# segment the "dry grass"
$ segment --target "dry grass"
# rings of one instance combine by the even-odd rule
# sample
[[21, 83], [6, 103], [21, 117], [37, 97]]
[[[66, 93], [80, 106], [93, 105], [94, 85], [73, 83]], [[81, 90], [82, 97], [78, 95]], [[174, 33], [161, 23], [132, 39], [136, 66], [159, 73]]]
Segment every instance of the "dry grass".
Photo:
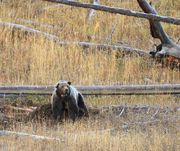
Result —
[[[122, 150], [126, 151], [142, 150], [159, 151], [170, 150], [174, 151], [178, 150], [180, 144], [179, 143], [180, 132], [179, 131], [179, 116], [180, 116], [179, 112], [173, 112], [174, 108], [179, 107], [179, 97], [165, 96], [122, 96], [118, 97], [116, 96], [114, 97], [90, 97], [86, 98], [87, 106], [95, 106], [102, 107], [100, 106], [120, 105], [124, 104], [129, 106], [140, 105], [148, 105], [152, 107], [158, 107], [162, 108], [167, 106], [171, 111], [167, 113], [160, 111], [155, 118], [152, 118], [155, 112], [156, 112], [156, 108], [151, 108], [148, 114], [141, 111], [133, 112], [129, 110], [126, 115], [118, 118], [113, 114], [111, 110], [107, 110], [103, 112], [98, 116], [90, 116], [90, 119], [77, 121], [74, 123], [70, 122], [66, 122], [62, 124], [52, 125], [52, 121], [48, 122], [40, 122], [36, 121], [32, 122], [14, 122], [11, 126], [7, 126], [7, 130], [32, 134], [43, 136], [51, 137], [60, 139], [60, 141], [46, 140], [37, 140], [30, 137], [5, 136], [0, 137], [0, 149], [9, 151], [14, 150], [63, 150], [67, 151], [76, 150], [80, 151], [87, 150], [91, 151], [92, 150], [98, 151], [101, 150], [116, 150], [114, 151]], [[153, 122], [149, 124], [145, 122], [151, 121], [155, 121], [159, 119], [159, 122]], [[128, 125], [128, 127], [124, 127], [124, 125]]]
[[[61, 47], [51, 41], [46, 40], [41, 36], [26, 33], [18, 30], [0, 27], [1, 34], [0, 39], [0, 50], [1, 54], [0, 59], [0, 84], [53, 84], [60, 79], [67, 79], [78, 85], [85, 84], [102, 84], [125, 83], [144, 83], [144, 78], [147, 77], [151, 79], [153, 83], [178, 83], [180, 79], [179, 71], [157, 68], [154, 64], [152, 60], [133, 57], [116, 59], [116, 52], [106, 52], [93, 49], [84, 50], [76, 46]], [[133, 47], [142, 48], [148, 51], [156, 41], [152, 39], [150, 35], [148, 22], [144, 20], [120, 15], [116, 15], [100, 12], [94, 17], [93, 21], [90, 25], [86, 22], [87, 10], [65, 6], [54, 7], [55, 4], [39, 1], [27, 1], [21, 0], [17, 2], [10, 0], [0, 4], [1, 9], [0, 18], [1, 21], [12, 22], [18, 23], [56, 35], [62, 40], [77, 41], [87, 41], [89, 36], [91, 36], [91, 42], [109, 43], [110, 41], [106, 39], [111, 33], [113, 26], [116, 25], [115, 31], [112, 36], [112, 43], [114, 44], [120, 41]], [[153, 4], [165, 15], [172, 15], [177, 16], [173, 13], [176, 9], [178, 13], [179, 6], [176, 2], [166, 1], [166, 6], [173, 6], [165, 9], [164, 8], [164, 2], [158, 1]], [[117, 6], [135, 10], [140, 10], [136, 2], [120, 2], [102, 1], [103, 4]], [[163, 24], [166, 30], [171, 37], [177, 41], [179, 33], [179, 26]], [[27, 24], [29, 23], [23, 23], [18, 19], [30, 20], [42, 24], [57, 25], [57, 28], [46, 28], [42, 26]]]
[[[74, 150], [81, 151], [85, 150], [90, 151], [95, 150], [118, 151], [123, 150], [132, 151], [147, 150], [152, 151], [156, 150], [161, 151], [168, 150], [172, 151], [174, 150], [178, 150], [178, 146], [174, 144], [178, 143], [176, 139], [174, 134], [166, 133], [162, 132], [161, 134], [158, 130], [153, 130], [148, 132], [148, 134], [133, 132], [125, 133], [127, 132], [119, 132], [114, 135], [107, 132], [103, 133], [94, 132], [93, 134], [75, 134], [65, 135], [67, 136], [62, 135], [61, 134], [63, 142], [40, 141], [29, 139], [21, 139], [13, 137], [6, 137], [3, 139], [1, 139], [1, 146], [2, 150], [15, 150], [14, 146], [16, 146], [16, 150], [27, 150], [29, 151], [33, 149], [34, 150], [43, 150], [47, 151], [52, 150], [56, 151], [61, 150], [69, 151]], [[52, 135], [50, 134], [52, 133], [48, 134], [46, 135]]]
[[[109, 84], [126, 84], [130, 83], [141, 84], [147, 83], [146, 78], [150, 79], [151, 83], [180, 83], [180, 76], [179, 71], [162, 68], [158, 68], [152, 60], [147, 58], [138, 58], [133, 56], [116, 58], [117, 52], [111, 51], [107, 52], [94, 49], [90, 49], [84, 50], [77, 46], [70, 46], [62, 47], [44, 38], [44, 37], [26, 33], [18, 30], [0, 27], [0, 84], [53, 84], [60, 79], [66, 79], [72, 81], [74, 85]], [[102, 12], [98, 12], [90, 25], [86, 23], [87, 10], [65, 6], [54, 7], [55, 4], [39, 1], [31, 0], [27, 1], [23, 0], [7, 0], [0, 3], [0, 21], [18, 23], [56, 35], [62, 40], [75, 41], [88, 41], [88, 37], [92, 37], [90, 42], [108, 43], [117, 44], [115, 43], [122, 42], [131, 46], [144, 49], [149, 51], [154, 43], [160, 42], [151, 38], [148, 21], [141, 19], [119, 15], [114, 15]], [[144, 130], [141, 126], [132, 128], [128, 131], [120, 129], [113, 133], [107, 131], [102, 133], [96, 130], [103, 129], [112, 128], [114, 123], [109, 119], [102, 121], [97, 120], [81, 121], [74, 123], [67, 123], [53, 127], [49, 127], [45, 124], [25, 123], [15, 123], [11, 130], [28, 132], [48, 136], [59, 137], [65, 140], [61, 142], [45, 141], [39, 141], [28, 138], [18, 138], [14, 136], [0, 137], [0, 150], [96, 150], [156, 150], [178, 150], [180, 134], [177, 127], [173, 126], [173, 123], [168, 125], [162, 124], [155, 126], [149, 126]], [[87, 98], [87, 103], [91, 106], [122, 104], [144, 104], [174, 107], [179, 106], [179, 98], [170, 96], [121, 96], [119, 97], [107, 97]], [[157, 1], [153, 0], [154, 4], [160, 14], [179, 17], [180, 4], [174, 0], [161, 0]], [[118, 1], [102, 0], [101, 3], [113, 6], [117, 6], [139, 11], [140, 9], [135, 1]], [[167, 32], [176, 42], [179, 37], [180, 33], [180, 26], [165, 24], [162, 25]], [[52, 29], [21, 22], [19, 19], [30, 20], [41, 24], [58, 25]], [[116, 25], [116, 29], [112, 36], [111, 42], [106, 40], [110, 34], [114, 25]], [[93, 130], [93, 134], [88, 132]]]

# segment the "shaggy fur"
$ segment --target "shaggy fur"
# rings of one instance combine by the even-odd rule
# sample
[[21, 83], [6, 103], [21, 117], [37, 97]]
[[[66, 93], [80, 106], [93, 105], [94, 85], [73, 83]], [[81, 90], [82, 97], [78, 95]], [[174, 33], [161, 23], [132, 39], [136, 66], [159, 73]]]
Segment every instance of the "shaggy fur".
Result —
[[56, 85], [55, 89], [53, 92], [51, 99], [51, 103], [53, 114], [54, 119], [62, 121], [63, 118], [69, 118], [73, 120], [74, 122], [78, 117], [87, 116], [88, 116], [88, 111], [84, 101], [84, 99], [82, 95], [76, 88], [71, 85], [71, 82], [63, 81], [59, 81]]

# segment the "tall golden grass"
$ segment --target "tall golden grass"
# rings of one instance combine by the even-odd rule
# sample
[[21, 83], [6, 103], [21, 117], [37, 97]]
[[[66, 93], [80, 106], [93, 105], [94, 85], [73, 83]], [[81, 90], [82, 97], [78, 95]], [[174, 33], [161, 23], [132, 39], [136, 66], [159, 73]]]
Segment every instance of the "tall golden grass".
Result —
[[[59, 134], [60, 137], [61, 135], [62, 142], [44, 141], [32, 140], [34, 139], [28, 138], [24, 138], [8, 137], [0, 138], [1, 142], [1, 149], [11, 151], [15, 149], [20, 150], [25, 150], [29, 151], [33, 149], [34, 150], [47, 151], [51, 150], [56, 151], [62, 150], [69, 151], [75, 150], [79, 151], [83, 151], [85, 150], [90, 151], [94, 150], [97, 151], [101, 150], [112, 151], [144, 151], [142, 150], [154, 151], [154, 150], [158, 151], [171, 150], [169, 151], [178, 150], [178, 146], [174, 145], [179, 142], [177, 140], [174, 136], [174, 134], [166, 133], [162, 132], [162, 133], [157, 132], [157, 130], [153, 130], [151, 131], [150, 131], [146, 134], [134, 132], [124, 133], [126, 132], [119, 132], [114, 135], [107, 132], [102, 133], [96, 132], [89, 134], [84, 133], [80, 134], [71, 134], [64, 136], [63, 134]], [[45, 134], [47, 135], [51, 135], [52, 133], [50, 132]], [[83, 126], [80, 123], [79, 126]]]
[[[144, 83], [144, 78], [147, 77], [152, 80], [152, 83], [178, 83], [180, 80], [179, 72], [175, 70], [163, 69], [157, 67], [152, 60], [133, 57], [126, 57], [117, 59], [116, 52], [106, 52], [93, 49], [84, 50], [77, 46], [71, 46], [61, 47], [41, 36], [26, 33], [15, 29], [3, 28], [1, 26], [0, 47], [1, 52], [0, 61], [0, 84], [52, 84], [61, 79], [71, 80], [75, 84], [102, 84], [125, 83]], [[150, 37], [148, 21], [131, 17], [98, 12], [91, 23], [86, 23], [87, 10], [65, 6], [53, 7], [58, 4], [53, 4], [41, 1], [28, 1], [21, 0], [17, 1], [7, 1], [1, 4], [0, 20], [7, 22], [14, 22], [28, 26], [49, 33], [56, 35], [62, 40], [75, 41], [88, 41], [88, 37], [92, 37], [90, 42], [109, 43], [107, 39], [111, 33], [114, 26], [115, 26], [115, 31], [112, 35], [112, 44], [122, 42], [133, 47], [145, 49], [147, 52], [151, 49], [153, 44], [159, 42]], [[171, 15], [178, 17], [179, 4], [177, 2], [169, 1], [164, 2], [160, 1], [154, 3], [154, 4], [158, 11], [164, 15]], [[117, 6], [139, 11], [140, 9], [135, 1], [120, 2], [102, 1], [102, 4]], [[166, 31], [176, 42], [180, 31], [178, 26], [163, 24]], [[58, 29], [50, 29], [39, 26], [22, 23], [19, 19], [29, 20], [43, 24], [57, 25]], [[168, 8], [164, 6], [172, 6]]]

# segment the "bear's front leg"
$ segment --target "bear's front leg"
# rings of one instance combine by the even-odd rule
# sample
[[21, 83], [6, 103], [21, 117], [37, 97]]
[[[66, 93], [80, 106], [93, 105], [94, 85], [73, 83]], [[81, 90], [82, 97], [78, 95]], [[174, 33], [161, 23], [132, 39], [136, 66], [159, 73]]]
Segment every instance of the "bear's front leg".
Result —
[[79, 114], [79, 109], [78, 105], [76, 101], [73, 97], [69, 97], [68, 100], [68, 110], [69, 118], [73, 120], [74, 121], [78, 118]]
[[64, 112], [64, 110], [63, 106], [61, 102], [57, 101], [58, 102], [54, 102], [52, 109], [53, 114], [53, 118], [58, 121], [62, 121]]

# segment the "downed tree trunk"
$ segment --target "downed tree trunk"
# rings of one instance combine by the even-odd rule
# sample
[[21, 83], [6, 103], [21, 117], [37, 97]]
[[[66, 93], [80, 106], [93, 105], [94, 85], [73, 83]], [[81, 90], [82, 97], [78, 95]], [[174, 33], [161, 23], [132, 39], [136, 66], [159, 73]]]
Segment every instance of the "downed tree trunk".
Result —
[[14, 29], [18, 29], [24, 31], [28, 33], [31, 33], [43, 36], [44, 37], [49, 40], [51, 40], [61, 46], [77, 45], [78, 46], [83, 47], [81, 48], [85, 49], [89, 48], [94, 49], [94, 48], [100, 50], [115, 50], [127, 53], [134, 53], [138, 55], [139, 56], [150, 56], [143, 50], [126, 46], [122, 45], [114, 45], [104, 44], [94, 43], [86, 42], [82, 42], [66, 41], [60, 40], [60, 38], [54, 35], [38, 30], [18, 24], [6, 22], [0, 22], [0, 27], [6, 27]]
[[[153, 84], [151, 85], [104, 85], [84, 86], [74, 86], [84, 95], [159, 95], [164, 94], [162, 95], [169, 94], [180, 94], [180, 84]], [[29, 86], [21, 86], [15, 85], [17, 86], [0, 86], [0, 94], [4, 94], [4, 97], [9, 94], [26, 95], [51, 95], [53, 91], [54, 87], [54, 86]]]
[[28, 27], [26, 27], [26, 26], [14, 23], [6, 22], [1, 22], [0, 20], [0, 28], [1, 26], [3, 27], [7, 27], [13, 29], [11, 30], [16, 29], [18, 29], [24, 31], [28, 33], [31, 33], [44, 36], [46, 38], [49, 40], [51, 40], [58, 43], [60, 40], [57, 36], [44, 32], [38, 30]]
[[64, 141], [62, 139], [53, 137], [44, 136], [31, 134], [23, 132], [10, 131], [4, 130], [0, 130], [0, 136], [6, 136], [13, 135], [17, 137], [29, 137], [36, 140], [44, 140], [51, 141], [49, 140], [56, 141]]
[[[166, 66], [167, 65], [173, 68], [174, 66], [179, 67], [180, 67], [180, 45], [178, 45], [169, 38], [169, 37], [163, 29], [162, 26], [159, 21], [153, 20], [154, 19], [149, 19], [150, 27], [150, 31], [153, 38], [157, 38], [160, 39], [161, 42], [162, 43], [155, 48], [157, 49], [149, 53], [153, 56], [152, 57], [158, 58], [162, 58], [166, 57], [167, 58], [166, 62]], [[157, 14], [157, 11], [145, 0], [137, 0], [139, 4], [139, 5], [145, 13], [156, 14]]]

